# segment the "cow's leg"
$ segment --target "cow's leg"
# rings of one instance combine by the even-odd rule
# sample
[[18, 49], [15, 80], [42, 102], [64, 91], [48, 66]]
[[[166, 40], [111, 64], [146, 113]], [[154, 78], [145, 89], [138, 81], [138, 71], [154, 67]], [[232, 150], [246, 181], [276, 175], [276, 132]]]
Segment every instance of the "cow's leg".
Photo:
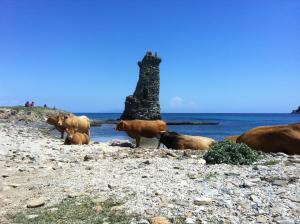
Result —
[[158, 150], [160, 147], [161, 141], [159, 140], [157, 148]]
[[61, 131], [61, 139], [64, 139], [64, 131]]
[[88, 129], [89, 130], [85, 133], [90, 137], [90, 129]]
[[69, 137], [67, 137], [64, 142], [64, 145], [70, 145], [71, 144], [68, 138]]
[[136, 148], [140, 147], [140, 141], [141, 137], [139, 136], [138, 136], [134, 139], [136, 139]]

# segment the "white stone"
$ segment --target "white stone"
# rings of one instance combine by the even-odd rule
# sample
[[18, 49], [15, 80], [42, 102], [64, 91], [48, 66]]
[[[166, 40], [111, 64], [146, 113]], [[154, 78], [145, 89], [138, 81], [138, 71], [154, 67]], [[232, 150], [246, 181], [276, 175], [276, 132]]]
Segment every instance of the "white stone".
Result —
[[27, 208], [34, 208], [39, 207], [45, 205], [45, 203], [46, 199], [44, 197], [40, 197], [40, 198], [33, 199], [28, 202], [27, 204]]
[[197, 205], [208, 205], [212, 203], [214, 201], [210, 198], [203, 197], [203, 198], [198, 197], [194, 199], [194, 204]]

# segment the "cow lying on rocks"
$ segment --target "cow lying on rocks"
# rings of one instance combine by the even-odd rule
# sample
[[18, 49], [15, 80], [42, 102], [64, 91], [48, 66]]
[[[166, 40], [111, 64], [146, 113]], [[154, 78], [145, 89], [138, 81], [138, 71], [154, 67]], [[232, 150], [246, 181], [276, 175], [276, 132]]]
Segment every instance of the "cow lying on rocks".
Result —
[[84, 116], [66, 115], [62, 116], [59, 116], [58, 123], [58, 125], [66, 129], [72, 130], [70, 129], [72, 129], [76, 132], [85, 133], [89, 136], [90, 136], [90, 121], [88, 117]]
[[76, 133], [74, 129], [66, 129], [67, 134], [68, 134], [64, 144], [68, 145], [73, 144], [77, 145], [88, 144], [90, 143], [90, 137], [85, 133], [81, 133], [77, 132]]
[[128, 135], [130, 137], [135, 139], [136, 141], [136, 147], [140, 147], [140, 141], [141, 137], [152, 138], [160, 138], [160, 132], [163, 131], [167, 131], [167, 127], [166, 122], [165, 122], [161, 120], [122, 120], [116, 125], [116, 130], [121, 131], [125, 131]]
[[64, 127], [59, 125], [58, 123], [59, 119], [59, 116], [50, 116], [47, 120], [46, 122], [51, 125], [54, 125], [57, 130], [61, 133], [61, 139], [65, 138], [64, 137], [64, 133], [65, 129]]
[[211, 145], [215, 142], [213, 139], [206, 137], [198, 136], [194, 136], [178, 134], [177, 132], [161, 132], [160, 141], [158, 148], [159, 148], [161, 142], [162, 143], [168, 148], [175, 149], [181, 149], [204, 150], [208, 150]]
[[296, 123], [294, 124], [284, 125], [266, 126], [262, 126], [251, 129], [243, 134], [237, 138], [236, 143], [244, 143], [253, 149], [262, 151], [267, 153], [274, 152], [282, 152], [288, 154], [300, 154], [300, 123]]

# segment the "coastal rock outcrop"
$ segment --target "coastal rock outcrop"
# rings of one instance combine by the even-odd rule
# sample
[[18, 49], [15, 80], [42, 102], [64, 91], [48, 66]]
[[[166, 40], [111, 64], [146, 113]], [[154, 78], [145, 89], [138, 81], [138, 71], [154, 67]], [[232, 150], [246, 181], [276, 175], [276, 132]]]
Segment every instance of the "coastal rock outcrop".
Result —
[[298, 109], [292, 111], [292, 114], [300, 114], [300, 107], [299, 105]]
[[47, 118], [51, 116], [56, 116], [60, 114], [65, 114], [68, 112], [61, 110], [42, 107], [37, 106], [35, 107], [14, 106], [12, 107], [1, 107], [0, 110], [0, 120], [13, 121], [37, 122], [42, 122], [46, 121]]
[[124, 113], [121, 115], [121, 119], [129, 119], [127, 120], [137, 119], [150, 120], [161, 119], [159, 98], [160, 80], [160, 75], [159, 64], [161, 63], [161, 59], [157, 55], [155, 52], [154, 56], [149, 50], [142, 60], [138, 62], [139, 68], [139, 78], [134, 94], [126, 97]]

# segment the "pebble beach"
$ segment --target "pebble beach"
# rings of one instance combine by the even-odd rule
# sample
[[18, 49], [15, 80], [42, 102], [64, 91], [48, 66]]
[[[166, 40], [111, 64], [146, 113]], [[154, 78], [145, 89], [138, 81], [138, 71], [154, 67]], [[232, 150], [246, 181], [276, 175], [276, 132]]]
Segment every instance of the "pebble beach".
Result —
[[61, 202], [65, 198], [88, 196], [98, 201], [117, 200], [120, 205], [113, 207], [114, 211], [135, 217], [131, 219], [132, 224], [150, 223], [151, 218], [157, 216], [164, 216], [172, 223], [176, 223], [177, 218], [184, 223], [277, 223], [281, 224], [300, 223], [300, 185], [299, 180], [300, 156], [289, 156], [282, 153], [266, 155], [264, 159], [252, 165], [237, 166], [224, 164], [214, 165], [207, 165], [203, 158], [203, 152], [184, 150], [169, 150], [165, 148], [157, 150], [153, 147], [132, 148], [129, 141], [93, 142], [89, 145], [64, 145], [58, 134], [54, 135], [49, 134], [52, 127], [39, 120], [29, 122], [16, 120], [2, 116], [0, 120], [0, 173], [0, 223], [11, 223], [10, 217], [19, 212], [41, 206], [46, 208]]

